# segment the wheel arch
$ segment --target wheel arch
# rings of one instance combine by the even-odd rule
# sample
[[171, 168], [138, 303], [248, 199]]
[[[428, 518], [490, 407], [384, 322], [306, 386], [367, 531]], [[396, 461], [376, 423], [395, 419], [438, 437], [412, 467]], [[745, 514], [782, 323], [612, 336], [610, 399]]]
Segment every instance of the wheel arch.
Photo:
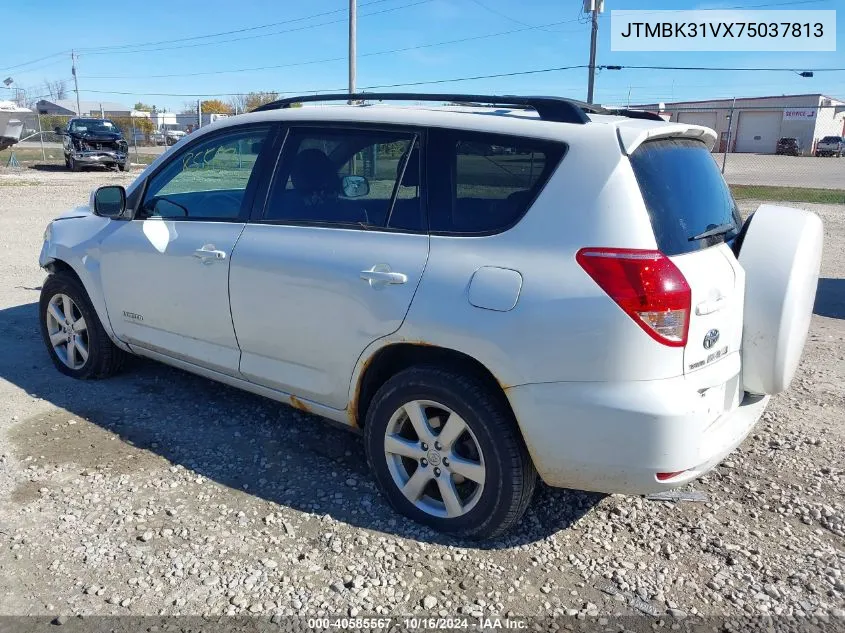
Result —
[[92, 292], [92, 283], [86, 283], [88, 276], [84, 270], [82, 275], [73, 265], [64, 259], [52, 255], [41, 265], [48, 273], [53, 274], [63, 273], [71, 275], [77, 280], [86, 292], [103, 327], [109, 337], [116, 346], [125, 351], [130, 351], [127, 345], [116, 338], [113, 331], [104, 299], [101, 293], [96, 292]]
[[515, 420], [512, 407], [505, 393], [506, 385], [502, 384], [488, 367], [474, 357], [454, 349], [422, 342], [393, 342], [382, 346], [366, 357], [362, 357], [352, 383], [352, 392], [347, 412], [351, 426], [363, 428], [367, 410], [376, 392], [390, 377], [403, 370], [415, 365], [431, 365], [456, 369], [476, 376], [507, 409]]

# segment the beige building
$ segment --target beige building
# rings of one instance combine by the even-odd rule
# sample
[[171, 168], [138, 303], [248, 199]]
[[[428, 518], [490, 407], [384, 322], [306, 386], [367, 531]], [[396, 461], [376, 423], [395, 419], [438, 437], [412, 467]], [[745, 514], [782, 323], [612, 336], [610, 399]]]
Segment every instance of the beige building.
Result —
[[774, 154], [778, 138], [793, 137], [799, 139], [803, 154], [812, 154], [818, 140], [829, 135], [845, 136], [845, 102], [822, 94], [802, 94], [765, 97], [728, 99], [636, 105], [631, 108], [658, 112], [668, 120], [704, 125], [716, 131], [719, 139], [713, 151], [725, 151], [730, 136], [730, 151], [769, 154]]

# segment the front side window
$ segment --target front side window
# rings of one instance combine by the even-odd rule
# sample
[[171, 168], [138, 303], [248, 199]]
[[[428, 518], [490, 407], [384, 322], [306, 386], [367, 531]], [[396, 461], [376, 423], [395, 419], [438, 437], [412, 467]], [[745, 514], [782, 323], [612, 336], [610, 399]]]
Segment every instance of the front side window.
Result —
[[141, 208], [142, 217], [162, 217], [170, 219], [237, 220], [245, 215], [244, 197], [260, 152], [270, 128], [251, 128], [228, 131], [187, 147], [164, 168], [150, 179]]
[[287, 136], [264, 216], [264, 221], [279, 222], [332, 224], [417, 231], [424, 228], [420, 198], [420, 162], [419, 139], [414, 132], [341, 129], [302, 129], [294, 128]]
[[496, 232], [504, 230], [516, 223], [526, 211], [559, 163], [565, 151], [565, 145], [527, 138], [497, 136], [489, 134], [446, 131], [439, 133], [432, 168], [436, 174], [434, 178], [440, 183], [438, 201], [432, 215], [431, 230], [437, 232], [473, 234]]

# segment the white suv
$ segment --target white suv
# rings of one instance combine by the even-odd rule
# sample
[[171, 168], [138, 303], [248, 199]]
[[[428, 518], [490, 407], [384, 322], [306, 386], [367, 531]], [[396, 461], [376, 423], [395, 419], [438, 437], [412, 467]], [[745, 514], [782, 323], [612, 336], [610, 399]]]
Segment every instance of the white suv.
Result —
[[[368, 461], [380, 488], [397, 510], [436, 529], [478, 538], [496, 535], [519, 521], [532, 496], [537, 475], [549, 485], [615, 493], [643, 493], [676, 487], [704, 474], [740, 443], [763, 413], [769, 395], [785, 389], [795, 372], [809, 326], [821, 255], [822, 226], [813, 213], [764, 205], [745, 225], [710, 153], [716, 134], [700, 126], [664, 122], [644, 112], [610, 111], [558, 98], [388, 94], [336, 95], [283, 100], [203, 128], [152, 163], [127, 190], [110, 185], [93, 192], [90, 205], [66, 214], [48, 226], [39, 264], [51, 273], [43, 285], [39, 312], [44, 341], [59, 372], [78, 378], [99, 378], [117, 372], [126, 353], [140, 354], [363, 430]], [[337, 99], [367, 101], [353, 105], [289, 108], [293, 103]], [[388, 106], [375, 101], [450, 102], [450, 105]]]

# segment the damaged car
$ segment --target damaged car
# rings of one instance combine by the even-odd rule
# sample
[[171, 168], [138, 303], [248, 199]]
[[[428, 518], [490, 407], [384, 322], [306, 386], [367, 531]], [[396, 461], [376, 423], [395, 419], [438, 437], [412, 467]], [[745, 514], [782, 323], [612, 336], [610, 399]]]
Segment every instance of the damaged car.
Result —
[[74, 118], [69, 121], [65, 129], [55, 127], [55, 133], [63, 137], [63, 147], [66, 166], [72, 171], [79, 171], [83, 166], [101, 165], [111, 169], [117, 168], [121, 171], [125, 171], [128, 165], [128, 144], [119, 128], [111, 121], [107, 119], [91, 118]]

